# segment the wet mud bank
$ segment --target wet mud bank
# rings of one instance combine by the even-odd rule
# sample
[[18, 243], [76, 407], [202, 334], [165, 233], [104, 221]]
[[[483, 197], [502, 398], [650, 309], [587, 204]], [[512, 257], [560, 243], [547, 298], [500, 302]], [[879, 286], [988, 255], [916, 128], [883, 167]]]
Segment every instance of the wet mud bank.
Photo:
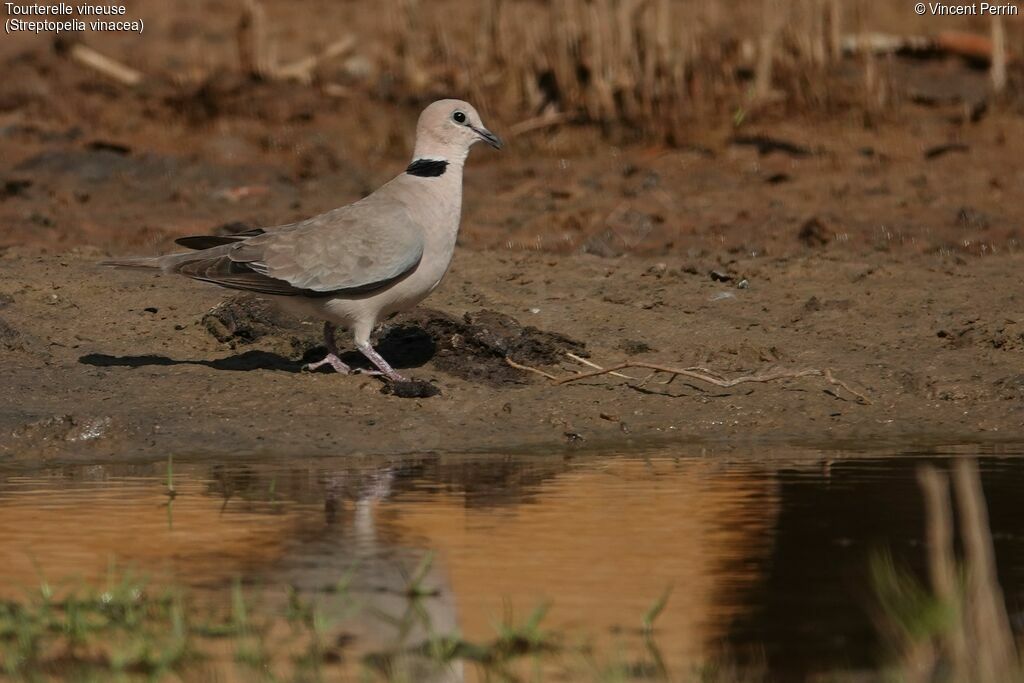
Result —
[[[435, 397], [405, 398], [385, 393], [378, 378], [302, 372], [302, 363], [319, 359], [321, 322], [289, 319], [261, 302], [180, 279], [98, 268], [101, 251], [89, 248], [55, 255], [24, 247], [0, 254], [0, 377], [0, 463], [27, 465], [67, 459], [124, 459], [213, 454], [368, 455], [545, 447], [557, 454], [665, 440], [703, 441], [841, 442], [850, 445], [907, 440], [1008, 440], [1024, 434], [1024, 321], [1019, 312], [1024, 258], [1014, 254], [974, 257], [821, 250], [803, 255], [729, 259], [566, 256], [460, 251], [450, 275], [425, 306], [388, 322], [376, 333], [382, 353], [410, 376], [439, 389]], [[637, 367], [562, 385], [505, 360], [560, 378], [629, 360], [679, 368], [700, 367], [730, 378], [775, 369], [828, 368], [867, 402], [815, 376], [719, 387], [684, 376], [673, 380]]]

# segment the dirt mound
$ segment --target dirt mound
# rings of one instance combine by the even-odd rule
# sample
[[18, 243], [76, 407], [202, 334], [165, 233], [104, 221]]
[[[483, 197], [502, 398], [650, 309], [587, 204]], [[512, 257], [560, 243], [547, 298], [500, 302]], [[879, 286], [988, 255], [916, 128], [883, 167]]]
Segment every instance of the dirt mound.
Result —
[[237, 295], [219, 304], [204, 315], [201, 322], [208, 332], [221, 343], [227, 344], [233, 349], [260, 341], [267, 343], [284, 354], [304, 356], [322, 343], [322, 325], [309, 321], [303, 321], [285, 313], [268, 301], [251, 295]]
[[[438, 370], [460, 378], [494, 386], [525, 381], [525, 373], [505, 363], [506, 356], [521, 364], [540, 366], [557, 364], [568, 351], [586, 357], [585, 344], [568, 336], [523, 325], [511, 316], [489, 309], [465, 314], [461, 319], [433, 309], [420, 308], [395, 317], [374, 333], [373, 344], [394, 367], [400, 369], [421, 367], [429, 363]], [[298, 319], [283, 312], [268, 301], [249, 295], [238, 295], [219, 304], [202, 317], [202, 324], [213, 337], [234, 349], [256, 343], [292, 357], [301, 356], [305, 361], [319, 360], [326, 351], [322, 344], [322, 327], [319, 321]], [[342, 355], [344, 362], [356, 367], [367, 367], [366, 359], [358, 352], [351, 351]], [[346, 345], [346, 337], [339, 337], [339, 344]], [[400, 388], [395, 393], [400, 396], [406, 389]]]
[[967, 321], [961, 326], [948, 329], [939, 330], [936, 335], [945, 341], [950, 348], [963, 348], [969, 346], [975, 346], [1005, 351], [1024, 351], [1024, 324], [1011, 319], [1004, 319], [1000, 321], [989, 321], [971, 320]]
[[428, 337], [434, 348], [432, 363], [438, 370], [466, 380], [494, 386], [525, 381], [527, 374], [510, 366], [505, 361], [506, 357], [525, 365], [538, 366], [555, 364], [568, 352], [586, 355], [585, 344], [562, 334], [544, 331], [532, 326], [524, 326], [514, 317], [487, 309], [465, 314], [461, 319], [432, 309], [418, 309], [398, 317], [382, 329], [379, 335], [381, 352], [387, 357], [390, 350], [395, 357], [402, 357]]

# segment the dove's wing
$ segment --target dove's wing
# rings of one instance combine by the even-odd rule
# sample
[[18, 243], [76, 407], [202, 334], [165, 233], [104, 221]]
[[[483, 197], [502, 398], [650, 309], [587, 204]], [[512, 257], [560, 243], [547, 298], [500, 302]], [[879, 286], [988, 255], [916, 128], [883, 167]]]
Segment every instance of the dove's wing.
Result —
[[175, 255], [173, 264], [169, 269], [187, 276], [231, 288], [248, 290], [267, 294], [321, 296], [337, 293], [355, 294], [374, 291], [399, 280], [416, 267], [423, 255], [424, 237], [421, 228], [412, 221], [404, 206], [398, 203], [364, 200], [299, 223], [269, 230], [263, 234], [191, 254]]

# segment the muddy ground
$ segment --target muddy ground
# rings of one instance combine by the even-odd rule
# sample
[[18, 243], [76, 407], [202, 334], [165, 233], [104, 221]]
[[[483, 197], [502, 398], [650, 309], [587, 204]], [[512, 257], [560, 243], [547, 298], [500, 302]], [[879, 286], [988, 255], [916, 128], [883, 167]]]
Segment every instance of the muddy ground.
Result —
[[[985, 74], [955, 61], [898, 60], [887, 67], [914, 98], [885, 110], [824, 112], [693, 122], [675, 147], [621, 142], [624, 136], [581, 125], [544, 128], [511, 138], [505, 151], [475, 150], [468, 165], [461, 245], [449, 276], [419, 311], [394, 321], [379, 333], [385, 356], [441, 391], [437, 396], [410, 399], [384, 393], [377, 379], [301, 373], [301, 362], [319, 358], [319, 322], [288, 320], [252, 301], [214, 309], [231, 294], [184, 280], [98, 268], [104, 256], [170, 251], [174, 237], [294, 221], [357, 199], [405, 167], [418, 104], [391, 97], [336, 96], [299, 84], [249, 82], [227, 72], [200, 85], [161, 80], [127, 91], [62, 58], [47, 42], [18, 40], [0, 48], [6, 74], [0, 94], [0, 459], [25, 464], [51, 458], [132, 457], [203, 452], [380, 453], [439, 450], [617, 446], [657, 439], [832, 441], [1019, 439], [1024, 433], [1024, 314], [1020, 241], [1024, 220], [1024, 115], [1019, 96], [986, 102]], [[731, 376], [771, 368], [830, 368], [871, 403], [815, 377], [723, 389], [679, 378], [669, 385], [604, 376], [562, 386], [506, 365], [504, 357], [562, 376], [584, 369], [567, 351], [606, 366], [627, 359], [677, 366], [701, 365]], [[481, 104], [487, 123], [502, 134], [516, 118]]]
[[[0, 454], [16, 461], [114, 454], [127, 457], [226, 452], [359, 454], [547, 446], [610, 446], [661, 439], [838, 441], [864, 446], [890, 440], [1015, 438], [1024, 426], [1024, 319], [1019, 315], [1023, 256], [1007, 255], [973, 258], [877, 254], [741, 258], [721, 267], [715, 260], [620, 258], [459, 251], [450, 276], [430, 300], [431, 311], [421, 311], [383, 331], [385, 352], [412, 376], [436, 384], [441, 395], [416, 400], [384, 394], [377, 378], [300, 373], [301, 359], [317, 357], [318, 324], [278, 320], [279, 326], [265, 327], [260, 319], [275, 314], [251, 305], [214, 319], [207, 314], [223, 299], [221, 291], [174, 278], [99, 269], [93, 248], [55, 255], [14, 248], [3, 255], [4, 278], [0, 287], [3, 396], [0, 400]], [[557, 387], [531, 373], [512, 372], [503, 362], [504, 352], [560, 376], [582, 367], [558, 353], [581, 348], [566, 339], [519, 329], [503, 316], [580, 341], [593, 362], [607, 365], [626, 358], [680, 366], [701, 365], [732, 374], [768, 367], [828, 367], [871, 400], [868, 405], [817, 377], [722, 389], [679, 379], [667, 386], [603, 376]], [[734, 279], [723, 283], [709, 277], [712, 269]]]

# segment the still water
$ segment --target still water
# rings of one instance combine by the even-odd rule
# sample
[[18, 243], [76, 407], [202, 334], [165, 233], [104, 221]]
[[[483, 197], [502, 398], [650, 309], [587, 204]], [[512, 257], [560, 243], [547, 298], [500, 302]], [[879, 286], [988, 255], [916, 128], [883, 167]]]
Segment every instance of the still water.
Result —
[[[426, 456], [387, 460], [336, 458], [175, 461], [168, 477], [168, 463], [72, 465], [29, 473], [0, 471], [0, 598], [12, 598], [41, 582], [100, 581], [112, 562], [201, 593], [227, 593], [235, 580], [271, 599], [286, 585], [314, 598], [345, 575], [375, 613], [400, 613], [411, 574], [428, 553], [433, 559], [422, 582], [432, 592], [425, 602], [433, 628], [484, 641], [508, 611], [521, 615], [550, 600], [545, 626], [559, 632], [584, 634], [612, 647], [630, 647], [644, 614], [667, 590], [671, 592], [654, 630], [660, 653], [669, 669], [718, 658], [760, 663], [775, 677], [797, 680], [816, 672], [874, 667], [886, 653], [877, 636], [877, 611], [867, 569], [872, 554], [885, 550], [924, 576], [924, 511], [916, 476], [922, 463], [947, 468], [956, 457], [977, 457], [988, 505], [1000, 576], [1012, 620], [1024, 605], [1024, 461], [1019, 448], [999, 447], [859, 452], [800, 450], [665, 450], [628, 454]], [[368, 641], [385, 638], [386, 622], [356, 615], [351, 631]]]

